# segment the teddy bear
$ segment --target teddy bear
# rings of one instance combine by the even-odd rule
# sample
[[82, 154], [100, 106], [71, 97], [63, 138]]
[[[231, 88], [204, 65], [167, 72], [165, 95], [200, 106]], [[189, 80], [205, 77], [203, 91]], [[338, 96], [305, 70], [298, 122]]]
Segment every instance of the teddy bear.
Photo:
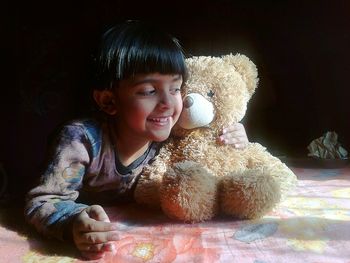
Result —
[[160, 149], [158, 154], [150, 164], [145, 167], [135, 187], [134, 196], [137, 203], [155, 208], [161, 208], [165, 214], [171, 218], [188, 222], [200, 222], [209, 220], [218, 215], [223, 214], [242, 219], [252, 219], [261, 217], [272, 210], [287, 194], [296, 184], [297, 180], [295, 174], [280, 160], [269, 153], [267, 149], [258, 143], [250, 143], [243, 149], [236, 149], [231, 145], [226, 145], [217, 140], [223, 128], [229, 124], [240, 122], [246, 113], [248, 102], [254, 93], [258, 83], [257, 67], [247, 56], [240, 54], [230, 54], [219, 57], [202, 56], [187, 58], [188, 78], [182, 87], [183, 101], [183, 110], [177, 123], [173, 128], [171, 136]]

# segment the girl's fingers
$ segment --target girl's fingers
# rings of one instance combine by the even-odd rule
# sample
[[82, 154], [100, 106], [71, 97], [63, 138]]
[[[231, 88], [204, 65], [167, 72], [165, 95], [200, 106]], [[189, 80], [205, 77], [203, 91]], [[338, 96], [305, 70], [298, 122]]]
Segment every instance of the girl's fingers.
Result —
[[220, 139], [223, 143], [227, 144], [244, 143], [248, 143], [248, 140], [246, 136], [240, 136], [236, 137], [229, 135], [223, 135], [219, 137], [221, 138]]
[[98, 244], [82, 244], [79, 246], [79, 250], [83, 252], [112, 252], [114, 253], [116, 251], [115, 246], [113, 243], [102, 243]]
[[245, 129], [243, 125], [244, 124], [239, 123], [235, 123], [229, 126], [224, 128], [223, 130], [223, 134], [237, 131], [245, 131]]
[[87, 208], [78, 215], [75, 220], [74, 225], [76, 232], [102, 232], [113, 231], [117, 230], [117, 226], [114, 224], [110, 223], [110, 221], [107, 215], [101, 206], [92, 206]]
[[88, 218], [84, 218], [82, 219], [77, 219], [76, 223], [75, 221], [75, 226], [76, 232], [88, 233], [91, 232], [103, 232], [114, 231], [118, 229], [116, 225], [111, 223], [99, 221], [97, 221], [93, 219]]
[[248, 146], [248, 142], [243, 141], [229, 140], [225, 140], [224, 143], [228, 145], [232, 145], [235, 148], [239, 149], [243, 149], [247, 147]]
[[93, 260], [102, 258], [105, 252], [110, 252], [115, 253], [115, 245], [110, 241], [115, 241], [119, 240], [119, 235], [116, 230], [118, 229], [116, 225], [111, 223], [107, 215], [104, 210], [101, 206], [90, 206], [81, 212], [75, 219], [73, 226], [73, 232], [74, 242], [77, 247], [80, 251], [83, 257]]
[[225, 134], [220, 136], [220, 138], [225, 139], [232, 139], [238, 141], [248, 141], [248, 139], [246, 135], [244, 134], [239, 134], [239, 135], [231, 133], [227, 133]]
[[220, 141], [224, 143], [225, 144], [231, 145], [238, 149], [240, 149], [245, 148], [248, 144], [248, 140], [244, 126], [240, 123], [235, 123], [223, 129], [223, 134], [219, 137]]
[[106, 251], [111, 252], [114, 254], [116, 253], [116, 249], [114, 244], [109, 242], [110, 243], [105, 243], [102, 248], [102, 250], [108, 252]]
[[80, 242], [78, 243], [87, 244], [97, 244], [106, 243], [112, 241], [117, 241], [119, 240], [119, 236], [118, 232], [112, 231], [108, 231], [110, 232], [94, 232], [82, 233], [79, 238]]
[[237, 149], [243, 149], [247, 147], [247, 143], [236, 143], [232, 145]]
[[86, 209], [87, 214], [88, 212], [89, 217], [98, 221], [109, 222], [110, 222], [109, 218], [104, 209], [99, 205], [92, 205]]

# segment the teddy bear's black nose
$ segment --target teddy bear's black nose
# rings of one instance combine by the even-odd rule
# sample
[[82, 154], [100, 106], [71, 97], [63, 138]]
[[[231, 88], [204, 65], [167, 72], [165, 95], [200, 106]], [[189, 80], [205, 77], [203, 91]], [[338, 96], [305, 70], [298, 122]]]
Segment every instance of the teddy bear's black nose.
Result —
[[183, 104], [185, 108], [189, 108], [193, 105], [194, 101], [193, 98], [192, 98], [189, 96], [188, 96], [184, 99]]

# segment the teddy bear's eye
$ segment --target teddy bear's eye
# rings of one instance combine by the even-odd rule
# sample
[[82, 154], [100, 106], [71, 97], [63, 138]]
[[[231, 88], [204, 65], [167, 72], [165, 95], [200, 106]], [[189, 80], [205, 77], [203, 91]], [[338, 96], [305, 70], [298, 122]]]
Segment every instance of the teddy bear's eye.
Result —
[[214, 93], [211, 89], [207, 94], [208, 97], [212, 98], [214, 95]]

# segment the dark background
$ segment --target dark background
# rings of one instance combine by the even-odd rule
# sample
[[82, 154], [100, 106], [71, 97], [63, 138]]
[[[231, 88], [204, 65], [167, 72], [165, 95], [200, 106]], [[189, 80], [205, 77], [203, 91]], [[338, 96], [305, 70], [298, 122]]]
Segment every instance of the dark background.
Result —
[[188, 55], [220, 55], [239, 52], [245, 54], [255, 62], [259, 70], [260, 84], [250, 104], [244, 121], [250, 140], [262, 143], [275, 155], [307, 156], [306, 146], [314, 139], [320, 137], [325, 131], [334, 130], [339, 134], [339, 140], [346, 149], [350, 149], [350, 87], [349, 83], [350, 67], [350, 1], [263, 1], [203, 0], [199, 1], [176, 1], [157, 4], [149, 1], [97, 1], [91, 2], [37, 1], [17, 2], [2, 9], [3, 45], [5, 68], [3, 85], [1, 89], [1, 110], [2, 118], [1, 133], [2, 143], [0, 160], [9, 178], [6, 195], [22, 201], [23, 195], [34, 182], [43, 160], [48, 136], [59, 123], [84, 114], [88, 108], [87, 89], [89, 76], [88, 65], [89, 58], [100, 34], [112, 24], [129, 19], [151, 20], [158, 23], [179, 39]]

